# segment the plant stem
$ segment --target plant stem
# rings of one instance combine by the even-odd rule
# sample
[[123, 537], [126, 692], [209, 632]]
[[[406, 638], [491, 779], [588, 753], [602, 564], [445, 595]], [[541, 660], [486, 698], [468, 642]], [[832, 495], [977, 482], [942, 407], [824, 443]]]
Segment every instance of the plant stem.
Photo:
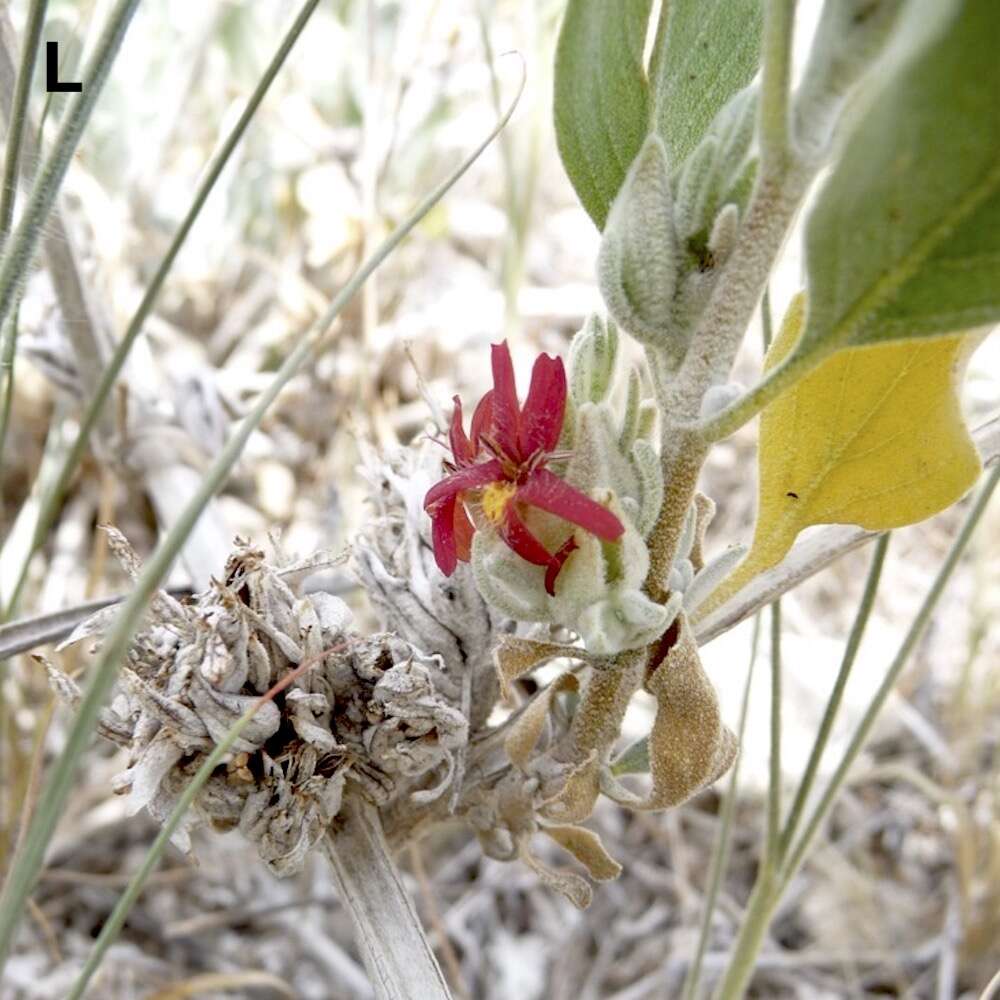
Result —
[[[733, 765], [720, 817], [720, 829], [715, 842], [710, 867], [697, 948], [694, 959], [689, 967], [682, 991], [681, 1000], [695, 1000], [719, 891], [728, 863], [731, 847], [732, 823], [735, 812], [740, 768], [742, 755], [738, 754]], [[744, 735], [752, 680], [757, 657], [760, 627], [760, 615], [755, 617], [751, 648], [751, 654], [743, 694], [737, 731], [737, 739], [741, 744]]]
[[782, 780], [781, 749], [782, 668], [781, 655], [781, 603], [777, 600], [771, 604], [771, 635], [770, 658], [771, 674], [770, 707], [770, 740], [768, 806], [766, 836], [766, 864], [773, 870], [777, 868], [779, 861]]
[[765, 9], [762, 49], [762, 75], [758, 130], [761, 153], [761, 170], [766, 174], [775, 174], [782, 171], [789, 152], [789, 97], [796, 0], [768, 0]]
[[376, 1000], [450, 1000], [451, 994], [388, 849], [377, 808], [359, 795], [347, 794], [323, 844], [332, 869], [340, 898], [353, 917], [357, 942], [375, 990]]
[[776, 873], [765, 861], [758, 874], [734, 950], [728, 963], [725, 976], [714, 994], [715, 1000], [739, 1000], [744, 994], [752, 976], [758, 955], [778, 899]]
[[83, 74], [82, 89], [71, 106], [55, 139], [51, 153], [40, 170], [19, 223], [6, 247], [0, 266], [0, 324], [10, 313], [19, 287], [24, 277], [48, 216], [83, 132], [102, 90], [131, 20], [140, 0], [118, 0], [101, 33], [92, 57]]
[[889, 533], [878, 537], [863, 592], [845, 648], [841, 664], [804, 772], [781, 836], [781, 853], [785, 855], [795, 834], [831, 732], [875, 599], [890, 538]]
[[782, 884], [786, 885], [801, 865], [818, 830], [831, 808], [845, 781], [850, 768], [864, 745], [885, 702], [894, 688], [907, 661], [928, 623], [933, 610], [965, 549], [1000, 479], [1000, 462], [997, 462], [989, 473], [973, 503], [960, 532], [953, 543], [892, 662], [880, 686], [853, 735], [820, 801], [815, 808], [801, 836], [783, 864]]
[[2, 250], [12, 222], [17, 188], [22, 138], [27, 124], [27, 113], [31, 88], [41, 36], [49, 0], [32, 0], [27, 19], [21, 58], [14, 91], [11, 120], [7, 136], [2, 185], [0, 189], [0, 250]]

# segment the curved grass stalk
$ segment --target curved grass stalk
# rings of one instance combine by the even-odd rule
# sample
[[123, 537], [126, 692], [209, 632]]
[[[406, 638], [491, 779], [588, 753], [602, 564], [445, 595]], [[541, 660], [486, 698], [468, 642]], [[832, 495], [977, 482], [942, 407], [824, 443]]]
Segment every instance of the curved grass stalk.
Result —
[[[813, 810], [803, 832], [792, 846], [783, 851], [777, 872], [765, 863], [757, 880], [725, 975], [715, 995], [720, 1000], [736, 1000], [743, 996], [752, 976], [757, 957], [772, 916], [786, 888], [803, 863], [815, 837], [844, 785], [850, 769], [864, 745], [885, 702], [894, 688], [944, 589], [965, 550], [1000, 479], [1000, 461], [991, 469], [944, 561], [941, 565], [878, 689], [856, 729], [819, 802]], [[859, 616], [869, 613], [861, 606]]]
[[302, 334], [265, 390], [228, 439], [174, 525], [162, 539], [136, 581], [131, 595], [124, 603], [96, 659], [62, 751], [49, 776], [21, 855], [16, 858], [0, 900], [0, 970], [8, 953], [23, 910], [40, 871], [44, 855], [70, 791], [79, 762], [89, 742], [100, 710], [115, 680], [133, 632], [147, 604], [182, 547], [208, 501], [223, 486], [253, 431], [285, 385], [297, 374], [348, 302], [369, 277], [480, 156], [509, 120], [524, 88], [523, 73], [520, 88], [504, 115], [488, 135], [459, 166], [426, 197], [355, 272], [333, 300], [325, 314]]
[[[695, 957], [689, 967], [681, 993], [681, 1000], [695, 1000], [722, 878], [728, 865], [732, 839], [732, 823], [736, 805], [740, 767], [742, 755], [738, 754], [732, 768], [728, 787], [721, 814], [720, 829], [715, 841], [709, 870], [708, 883]], [[742, 744], [746, 723], [752, 679], [757, 658], [760, 627], [760, 613], [755, 618], [747, 677], [745, 682], [737, 731], [738, 741]]]
[[13, 95], [11, 122], [7, 137], [2, 184], [0, 191], [0, 249], [1, 251], [11, 228], [18, 183], [22, 137], [27, 126], [30, 91], [49, 0], [32, 0], [26, 22], [22, 54]]
[[177, 257], [219, 178], [282, 66], [318, 5], [319, 0], [306, 0], [275, 53], [238, 119], [209, 164], [188, 210], [170, 243], [140, 302], [85, 408], [76, 437], [42, 502], [28, 558], [23, 565], [10, 604], [15, 608], [25, 581], [28, 563], [44, 540], [56, 517], [64, 494], [86, 450], [90, 436], [99, 420], [108, 397]]
[[72, 158], [99, 97], [140, 0], [118, 0], [102, 31], [93, 54], [84, 71], [81, 90], [74, 101], [56, 137], [52, 151], [41, 168], [31, 191], [22, 216], [7, 245], [0, 266], [0, 323], [6, 320], [12, 309], [15, 299], [41, 235], [43, 226], [52, 208]]
[[861, 599], [854, 619], [837, 676], [826, 706], [819, 730], [813, 744], [807, 764], [781, 835], [781, 851], [783, 856], [787, 853], [790, 843], [796, 832], [838, 712], [855, 659], [873, 607], [891, 535], [887, 533], [878, 537]]

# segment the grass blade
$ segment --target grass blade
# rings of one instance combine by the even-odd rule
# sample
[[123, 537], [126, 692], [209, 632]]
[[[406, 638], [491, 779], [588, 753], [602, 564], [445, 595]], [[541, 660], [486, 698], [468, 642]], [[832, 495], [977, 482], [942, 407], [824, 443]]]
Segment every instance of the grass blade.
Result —
[[118, 0], [103, 29], [92, 57], [83, 74], [82, 89], [74, 101], [55, 139], [52, 151], [42, 167], [34, 184], [23, 213], [0, 262], [0, 323], [4, 322], [12, 310], [15, 299], [41, 235], [42, 229], [56, 198], [72, 158], [99, 97], [140, 0]]
[[412, 211], [350, 278], [331, 303], [326, 313], [302, 335], [268, 386], [236, 428], [204, 476], [200, 486], [179, 516], [173, 528], [163, 537], [136, 582], [133, 591], [121, 610], [93, 666], [63, 749], [48, 778], [23, 851], [14, 863], [0, 900], [0, 969], [8, 953], [21, 915], [40, 871], [46, 850], [72, 786], [79, 761], [88, 744], [99, 712], [116, 678], [133, 631], [147, 603], [171, 565], [207, 503], [224, 484], [248, 440], [281, 390], [298, 372], [337, 317], [367, 279], [480, 156], [508, 122], [524, 88], [523, 72], [519, 91], [502, 118], [473, 152]]
[[[307, 0], [287, 32], [250, 97], [244, 110], [207, 168], [191, 204], [150, 282], [122, 338], [118, 343], [89, 400], [82, 416], [76, 438], [43, 499], [28, 560], [45, 539], [57, 515], [63, 496], [86, 450], [90, 435], [98, 422], [112, 388], [157, 299], [170, 270], [219, 178], [309, 19], [318, 5], [319, 0]], [[27, 567], [26, 562], [10, 605], [15, 608], [23, 584]]]
[[781, 852], [785, 855], [797, 828], [831, 732], [876, 596], [890, 537], [888, 533], [878, 537], [863, 592], [845, 648], [841, 664], [804, 772], [782, 833]]
[[819, 802], [813, 811], [803, 832], [782, 868], [782, 885], [787, 884], [801, 865], [820, 826], [826, 817], [845, 782], [850, 768], [863, 747], [881, 709], [894, 688], [911, 652], [920, 638], [943, 591], [967, 545], [1000, 479], [1000, 462], [993, 466], [973, 503], [960, 532], [954, 541], [890, 666], [883, 681], [868, 707]]
[[2, 249], [11, 228], [18, 183], [22, 137], [27, 123], [30, 92], [44, 23], [49, 0], [32, 0], [26, 25], [21, 59], [14, 91], [11, 122], [7, 137], [2, 185], [0, 189], [0, 249]]

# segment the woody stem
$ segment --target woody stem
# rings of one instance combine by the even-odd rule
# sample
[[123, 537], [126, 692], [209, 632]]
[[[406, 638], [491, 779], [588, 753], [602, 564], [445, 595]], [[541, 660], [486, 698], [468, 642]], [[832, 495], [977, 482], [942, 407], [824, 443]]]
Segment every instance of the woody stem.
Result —
[[377, 1000], [451, 1000], [451, 994], [388, 848], [377, 808], [359, 796], [348, 794], [323, 843], [341, 900], [353, 919], [357, 943], [368, 971]]

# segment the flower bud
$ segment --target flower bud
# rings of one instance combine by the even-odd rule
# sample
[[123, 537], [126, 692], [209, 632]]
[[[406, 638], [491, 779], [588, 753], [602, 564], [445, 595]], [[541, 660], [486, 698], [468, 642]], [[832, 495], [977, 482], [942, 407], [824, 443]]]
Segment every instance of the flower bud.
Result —
[[674, 209], [675, 224], [679, 238], [686, 240], [707, 227], [709, 220], [707, 216], [712, 207], [710, 203], [714, 194], [715, 170], [719, 142], [711, 135], [707, 135], [689, 156], [680, 175]]
[[578, 332], [571, 342], [569, 358], [570, 376], [570, 390], [573, 401], [578, 407], [589, 402], [598, 403], [605, 400], [613, 383], [618, 353], [618, 333], [613, 322], [604, 322], [598, 315], [590, 315], [582, 330]]
[[724, 410], [742, 396], [746, 391], [745, 387], [739, 383], [732, 382], [710, 386], [705, 392], [700, 405], [700, 419], [709, 419]]
[[714, 221], [708, 242], [708, 248], [714, 266], [718, 267], [728, 259], [735, 245], [738, 234], [740, 220], [738, 207], [732, 203], [726, 203], [719, 212]]
[[588, 650], [597, 655], [612, 655], [627, 649], [637, 649], [649, 644], [668, 629], [681, 607], [681, 595], [673, 595], [666, 605], [657, 604], [636, 588], [615, 587], [605, 598], [591, 605], [581, 614], [577, 626]]
[[686, 345], [670, 323], [678, 262], [677, 244], [674, 230], [669, 173], [665, 150], [658, 136], [650, 135], [640, 150], [613, 205], [607, 221], [598, 258], [599, 285], [609, 312], [616, 322], [641, 342], [665, 349], [674, 357], [682, 356]]

